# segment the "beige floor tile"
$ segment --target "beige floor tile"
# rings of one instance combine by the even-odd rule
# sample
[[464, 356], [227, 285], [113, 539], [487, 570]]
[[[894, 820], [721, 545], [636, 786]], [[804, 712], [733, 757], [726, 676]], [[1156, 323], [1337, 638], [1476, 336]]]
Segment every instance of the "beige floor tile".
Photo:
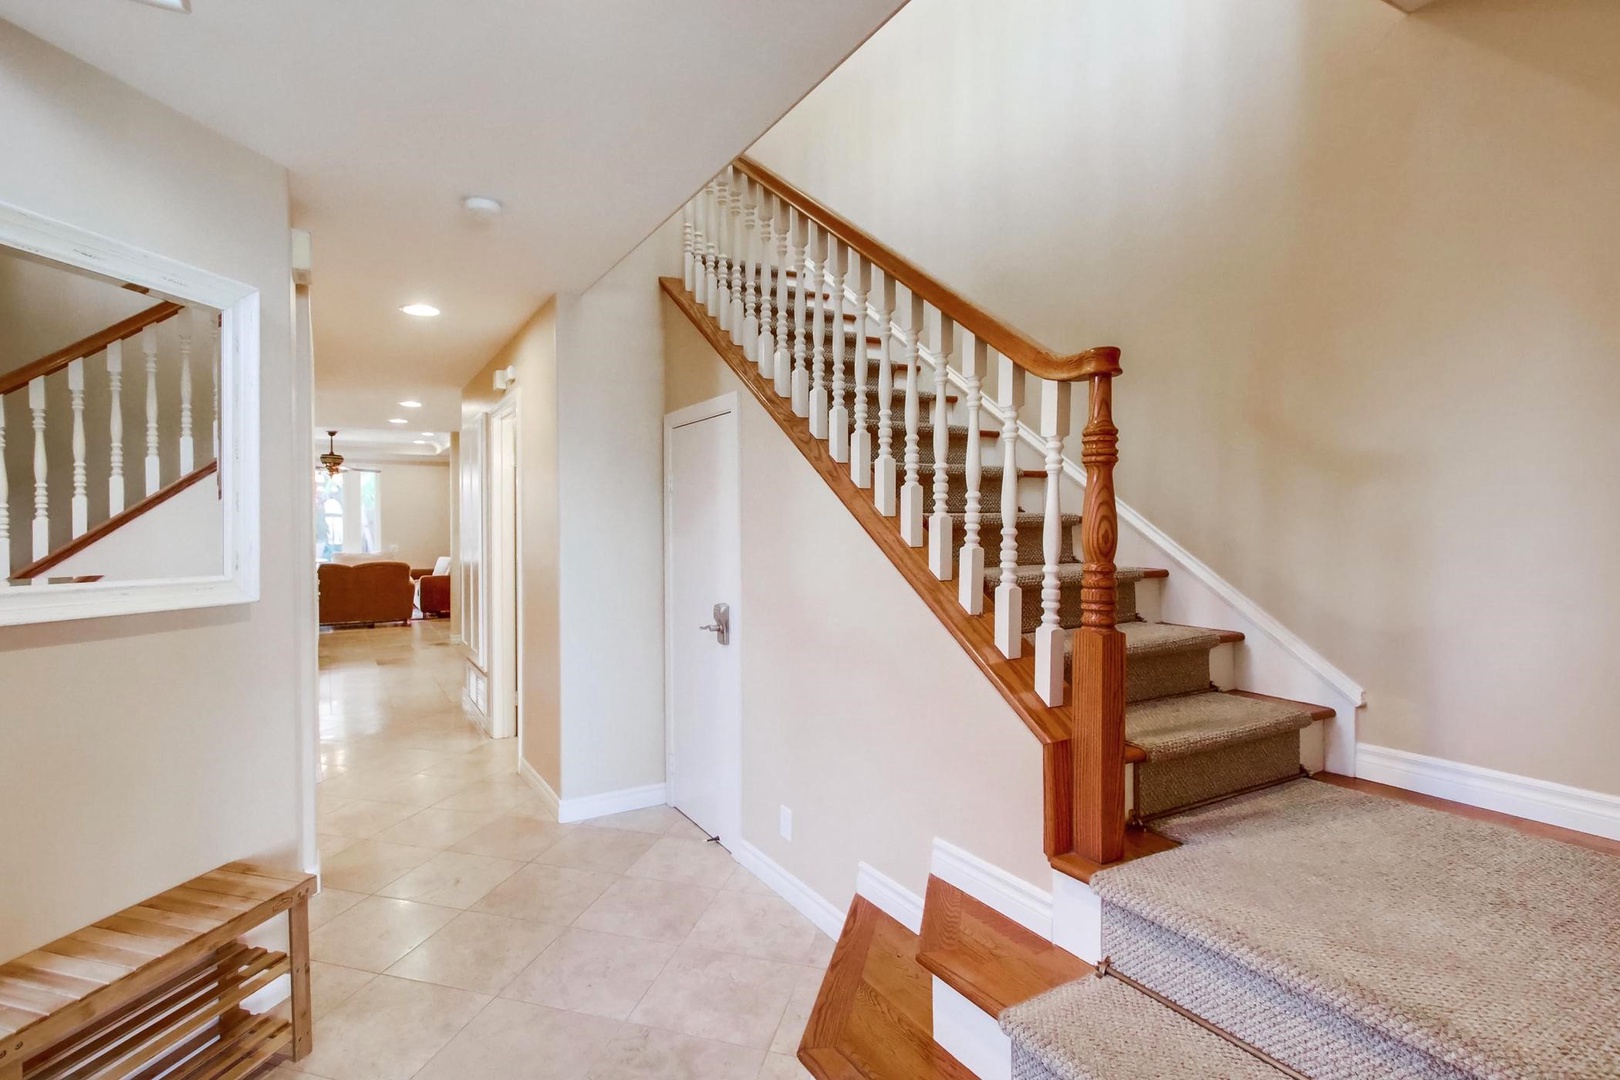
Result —
[[662, 835], [671, 828], [688, 820], [679, 812], [668, 806], [655, 806], [592, 819], [581, 824], [592, 827], [618, 829]]
[[317, 831], [326, 834], [362, 839], [369, 838], [411, 816], [415, 812], [410, 806], [373, 800], [345, 799], [336, 801], [330, 811], [318, 812]]
[[536, 792], [520, 779], [502, 778], [478, 781], [436, 804], [439, 808], [497, 813], [511, 815], [548, 816], [547, 809]]
[[648, 834], [619, 830], [581, 828], [575, 830], [535, 857], [534, 862], [611, 874], [623, 873], [657, 843], [660, 838]]
[[717, 895], [715, 891], [700, 887], [645, 879], [618, 878], [573, 923], [580, 928], [655, 940], [680, 941], [689, 934]]
[[501, 816], [449, 846], [452, 850], [523, 861], [532, 860], [569, 834], [575, 828], [524, 816]]
[[376, 800], [408, 804], [419, 807], [430, 806], [468, 787], [473, 781], [463, 778], [455, 778], [416, 773], [395, 781], [373, 795]]
[[388, 843], [368, 839], [359, 842], [339, 853], [323, 866], [322, 881], [332, 887], [352, 892], [373, 893], [395, 879], [425, 862], [436, 853], [432, 849]]
[[375, 977], [375, 973], [312, 960], [311, 965], [311, 995], [314, 1014], [317, 1019], [331, 1011]]
[[335, 1080], [409, 1080], [483, 1008], [489, 998], [456, 989], [378, 975], [316, 1024], [313, 1053], [296, 1066], [300, 1071]]
[[371, 972], [382, 972], [453, 919], [458, 913], [453, 909], [382, 897], [370, 897], [332, 919], [310, 935], [311, 957], [316, 960]]
[[723, 888], [728, 891], [746, 892], [764, 895], [775, 895], [774, 891], [753, 873], [741, 865], [736, 865], [732, 874]]
[[318, 850], [323, 860], [329, 859], [358, 842], [360, 838], [338, 836], [334, 834], [326, 834], [317, 832], [317, 838]]
[[752, 1080], [758, 1075], [763, 1055], [757, 1050], [645, 1027], [625, 1025], [603, 1059], [589, 1072], [589, 1080]]
[[682, 839], [709, 840], [711, 835], [681, 814], [680, 820], [672, 823], [664, 835]]
[[570, 928], [559, 937], [501, 991], [502, 995], [539, 1004], [616, 1019], [626, 1019], [675, 951], [676, 943], [645, 940]]
[[381, 895], [461, 909], [468, 908], [523, 866], [520, 862], [444, 850], [377, 891]]
[[311, 898], [309, 905], [309, 923], [312, 931], [365, 899], [366, 894], [345, 891], [323, 886], [320, 891]]
[[520, 1001], [499, 999], [491, 1003], [416, 1075], [416, 1080], [585, 1080], [592, 1066], [607, 1054], [621, 1025], [611, 1020], [556, 1010]]
[[782, 1054], [774, 1052], [766, 1055], [766, 1059], [758, 1074], [758, 1080], [812, 1080], [812, 1074], [801, 1065], [794, 1054]]
[[448, 810], [431, 807], [422, 810], [377, 834], [374, 838], [381, 841], [440, 849], [446, 848], [490, 823], [495, 818], [491, 814], [466, 811]]
[[631, 1022], [763, 1050], [768, 1047], [784, 1015], [787, 1004], [807, 970], [803, 967], [683, 945], [675, 954], [630, 1016]]
[[719, 889], [729, 880], [737, 866], [728, 852], [717, 844], [706, 841], [666, 836], [657, 840], [637, 861], [624, 871], [626, 876], [647, 878]]
[[814, 964], [818, 958], [823, 935], [803, 916], [778, 896], [721, 891], [691, 932], [690, 942], [704, 948], [736, 953], [789, 963]]
[[529, 864], [518, 871], [487, 894], [475, 906], [476, 910], [555, 924], [568, 924], [586, 910], [615, 880], [611, 876], [568, 868]]
[[502, 990], [558, 937], [564, 927], [476, 912], [463, 912], [386, 970], [389, 975], [436, 983], [478, 993], [494, 994]]
[[790, 997], [782, 1018], [772, 1038], [769, 1049], [773, 1054], [794, 1055], [801, 1041], [819, 991], [819, 980], [813, 983], [802, 981], [794, 990]]

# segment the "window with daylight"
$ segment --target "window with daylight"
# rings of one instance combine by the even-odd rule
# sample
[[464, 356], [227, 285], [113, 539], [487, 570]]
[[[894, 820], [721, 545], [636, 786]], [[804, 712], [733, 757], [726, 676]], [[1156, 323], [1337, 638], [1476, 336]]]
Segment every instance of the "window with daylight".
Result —
[[382, 550], [380, 503], [380, 474], [376, 471], [351, 468], [334, 475], [322, 473], [316, 478], [316, 545], [318, 562], [332, 562], [339, 553], [376, 554]]

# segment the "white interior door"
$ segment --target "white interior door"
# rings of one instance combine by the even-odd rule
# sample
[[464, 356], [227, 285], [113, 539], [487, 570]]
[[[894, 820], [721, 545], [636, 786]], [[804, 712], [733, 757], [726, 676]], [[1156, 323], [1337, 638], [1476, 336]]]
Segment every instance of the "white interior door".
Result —
[[[740, 569], [737, 429], [734, 394], [666, 417], [667, 632], [669, 709], [668, 756], [670, 803], [711, 834], [728, 843], [737, 836], [741, 742], [738, 622]], [[707, 628], [727, 622], [727, 633]], [[716, 605], [727, 605], [727, 612], [717, 616]]]
[[488, 601], [489, 621], [489, 697], [488, 732], [493, 739], [510, 738], [518, 735], [519, 691], [519, 635], [517, 615], [517, 425], [514, 395], [510, 395], [490, 416], [489, 453], [489, 536], [490, 544]]

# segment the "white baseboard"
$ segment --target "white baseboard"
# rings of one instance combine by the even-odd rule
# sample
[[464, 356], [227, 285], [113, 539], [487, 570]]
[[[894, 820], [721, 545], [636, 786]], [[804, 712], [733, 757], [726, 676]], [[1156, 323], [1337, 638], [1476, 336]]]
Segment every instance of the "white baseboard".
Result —
[[554, 815], [558, 812], [560, 800], [556, 793], [550, 786], [527, 761], [520, 756], [518, 769], [519, 775], [533, 787], [547, 807]]
[[1364, 779], [1515, 816], [1620, 841], [1620, 796], [1612, 795], [1399, 750], [1367, 744], [1358, 745], [1356, 775]]
[[654, 806], [665, 805], [667, 801], [666, 786], [663, 782], [658, 784], [607, 792], [594, 795], [559, 799], [558, 820], [561, 824], [573, 823]]
[[863, 861], [858, 865], [856, 889], [857, 894], [867, 899], [915, 934], [921, 934], [924, 906], [923, 899]]
[[837, 940], [842, 931], [845, 920], [845, 913], [813, 890], [749, 842], [739, 839], [730, 851], [733, 857], [830, 938]]
[[933, 845], [931, 873], [1044, 938], [1052, 939], [1053, 901], [1052, 895], [944, 840], [936, 838]]
[[1090, 964], [1098, 964], [1104, 956], [1102, 940], [1102, 903], [1088, 884], [1061, 872], [1053, 870], [1053, 943]]
[[935, 1042], [980, 1080], [1011, 1080], [1011, 1039], [1001, 1031], [997, 1020], [936, 976], [932, 980], [932, 1035]]

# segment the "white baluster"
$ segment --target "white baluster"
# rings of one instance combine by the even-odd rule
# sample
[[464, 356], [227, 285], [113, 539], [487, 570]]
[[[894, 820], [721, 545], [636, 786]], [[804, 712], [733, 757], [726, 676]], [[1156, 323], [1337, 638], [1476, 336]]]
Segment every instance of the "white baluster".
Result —
[[1069, 420], [1070, 383], [1042, 379], [1039, 432], [1045, 444], [1045, 466], [1046, 470], [1043, 539], [1042, 618], [1035, 637], [1035, 686], [1043, 701], [1050, 706], [1060, 706], [1064, 700], [1064, 653], [1066, 634], [1059, 624], [1060, 588], [1058, 570], [1062, 544], [1062, 522], [1060, 492], [1063, 457], [1062, 430]]
[[32, 559], [36, 561], [50, 554], [50, 538], [47, 452], [46, 447], [46, 380], [42, 376], [29, 381], [28, 390], [34, 436], [34, 516], [32, 524]]
[[712, 318], [718, 314], [718, 258], [719, 201], [720, 181], [716, 177], [706, 186], [703, 204], [704, 238], [704, 274], [703, 299], [706, 310]]
[[745, 176], [744, 185], [746, 200], [743, 215], [744, 236], [743, 247], [744, 258], [743, 271], [744, 313], [741, 325], [741, 345], [747, 358], [758, 364], [759, 307], [759, 293], [758, 284], [759, 262], [757, 246], [760, 223], [760, 203], [764, 195]]
[[9, 582], [11, 562], [9, 504], [9, 483], [5, 451], [6, 447], [4, 405], [0, 398], [0, 561], [3, 565], [4, 572], [0, 574], [0, 588], [8, 587]]
[[825, 377], [827, 327], [826, 323], [825, 272], [829, 258], [837, 248], [830, 235], [813, 220], [809, 224], [810, 236], [807, 247], [807, 286], [814, 290], [812, 295], [813, 325], [810, 371], [809, 424], [812, 436], [818, 439], [826, 439], [828, 434], [828, 396]]
[[853, 383], [854, 387], [853, 440], [850, 450], [850, 469], [852, 479], [858, 488], [869, 488], [872, 483], [871, 435], [868, 428], [869, 368], [867, 348], [867, 305], [870, 289], [871, 263], [852, 247], [848, 249], [850, 270], [846, 281], [854, 292], [853, 307], [858, 316], [854, 336]]
[[874, 505], [886, 518], [896, 513], [896, 464], [892, 451], [892, 408], [893, 386], [892, 357], [893, 330], [892, 323], [896, 305], [895, 279], [888, 271], [882, 271], [877, 303], [877, 321], [879, 330], [877, 448], [873, 479]]
[[[809, 378], [807, 364], [807, 291], [810, 280], [810, 268], [813, 263], [809, 237], [814, 224], [806, 217], [804, 243], [800, 251], [800, 261], [796, 264], [798, 276], [794, 293], [794, 322], [793, 367], [791, 383], [791, 405], [796, 416], [805, 417], [809, 416]], [[799, 234], [795, 231], [796, 242]]]
[[789, 207], [785, 224], [778, 236], [778, 271], [775, 308], [776, 321], [774, 369], [775, 389], [778, 396], [787, 397], [792, 394], [792, 361], [790, 287], [789, 268], [795, 265], [798, 255], [795, 239], [797, 230], [797, 211]]
[[179, 326], [180, 380], [180, 415], [179, 476], [188, 476], [195, 468], [194, 453], [192, 403], [192, 378], [191, 363], [193, 332], [199, 313], [196, 309], [188, 309], [181, 317]]
[[141, 340], [146, 379], [146, 445], [145, 468], [145, 495], [149, 497], [155, 494], [160, 486], [158, 405], [157, 378], [157, 339], [155, 326], [148, 326], [142, 331]]
[[924, 305], [920, 297], [909, 291], [903, 333], [903, 357], [906, 397], [904, 411], [905, 435], [905, 482], [900, 493], [900, 530], [903, 541], [913, 547], [919, 547], [924, 543], [923, 514], [923, 491], [920, 481], [919, 408], [918, 390], [919, 342], [924, 316]]
[[734, 344], [741, 345], [744, 314], [744, 267], [746, 260], [746, 207], [748, 179], [738, 175], [734, 180], [735, 185], [731, 201], [731, 238], [732, 248], [731, 277], [729, 293], [731, 312], [727, 326]]
[[710, 312], [717, 315], [721, 329], [729, 329], [732, 309], [731, 300], [731, 260], [733, 237], [732, 191], [731, 184], [732, 169], [728, 167], [724, 179], [720, 181], [717, 193], [717, 293], [714, 299], [715, 308]]
[[[108, 487], [109, 503], [109, 516], [121, 513], [125, 509], [123, 425], [121, 397], [122, 367], [122, 341], [114, 341], [108, 345], [105, 358], [108, 377], [110, 402], [109, 425], [110, 466]], [[217, 439], [216, 435], [216, 459], [217, 455]]]
[[954, 566], [954, 520], [948, 513], [949, 463], [948, 397], [950, 364], [954, 353], [955, 325], [953, 319], [941, 312], [938, 318], [934, 355], [933, 378], [935, 394], [933, 413], [933, 512], [930, 522], [929, 566], [938, 580], [951, 580]]
[[1015, 583], [1018, 554], [1017, 526], [1018, 502], [1018, 484], [1017, 447], [1019, 440], [1018, 414], [1024, 402], [1024, 372], [1007, 357], [998, 357], [997, 402], [1004, 415], [998, 444], [1003, 473], [1000, 506], [1002, 521], [1000, 555], [1000, 580], [994, 598], [996, 644], [1006, 658], [1015, 659], [1021, 656], [1023, 640], [1022, 621], [1022, 591]]
[[84, 534], [88, 527], [88, 514], [86, 450], [84, 423], [84, 362], [82, 358], [70, 362], [66, 371], [70, 397], [70, 405], [72, 421], [71, 436], [73, 494], [70, 506], [71, 537], [76, 538]]
[[827, 428], [830, 452], [835, 462], [847, 462], [849, 457], [849, 417], [844, 397], [846, 386], [844, 371], [848, 337], [846, 314], [847, 306], [845, 292], [845, 260], [848, 248], [829, 233], [828, 250], [828, 266], [831, 272], [832, 309], [829, 317], [832, 333], [831, 363], [832, 367], [830, 404], [827, 420]]
[[682, 230], [683, 265], [683, 286], [689, 294], [696, 290], [696, 263], [694, 250], [695, 238], [695, 200], [691, 200], [683, 207]]
[[961, 370], [966, 386], [965, 390], [968, 437], [966, 456], [966, 485], [963, 541], [958, 560], [960, 580], [959, 599], [964, 609], [972, 615], [982, 614], [984, 606], [984, 552], [980, 542], [982, 458], [981, 435], [979, 429], [982, 400], [982, 379], [987, 365], [988, 347], [975, 336], [971, 349], [963, 354]]
[[[759, 305], [757, 338], [754, 345], [755, 356], [762, 378], [769, 380], [774, 379], [775, 363], [775, 337], [771, 315], [772, 281], [772, 259], [776, 252], [775, 225], [778, 212], [777, 197], [761, 188], [759, 241]], [[777, 266], [775, 276], [780, 277], [781, 267]]]

